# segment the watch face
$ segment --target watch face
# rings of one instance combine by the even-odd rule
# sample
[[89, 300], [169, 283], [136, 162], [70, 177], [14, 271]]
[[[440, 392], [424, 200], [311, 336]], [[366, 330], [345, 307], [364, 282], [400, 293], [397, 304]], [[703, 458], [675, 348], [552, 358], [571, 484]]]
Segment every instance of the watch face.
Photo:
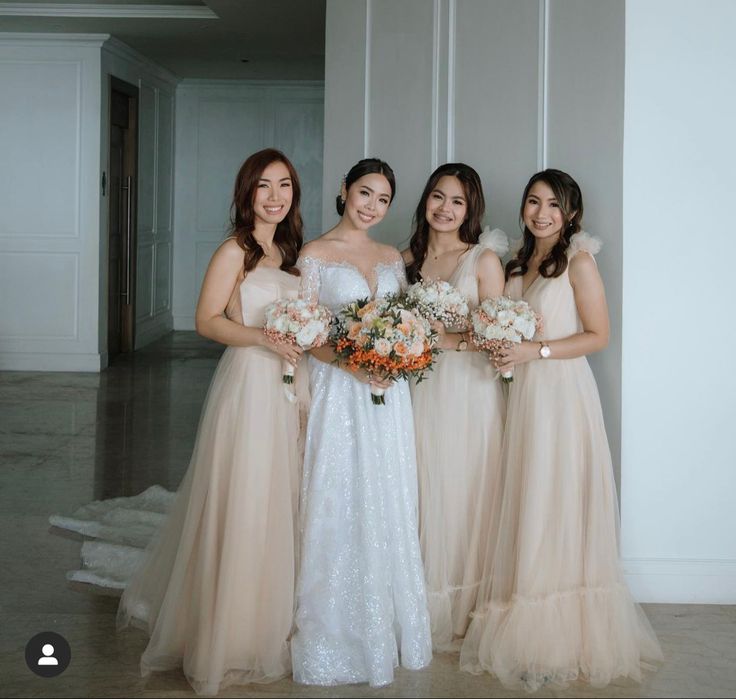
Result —
[[458, 350], [460, 351], [464, 351], [466, 350], [468, 345], [467, 341], [463, 340], [458, 345]]
[[540, 353], [543, 358], [547, 358], [551, 355], [551, 350], [549, 346], [545, 345], [540, 348]]

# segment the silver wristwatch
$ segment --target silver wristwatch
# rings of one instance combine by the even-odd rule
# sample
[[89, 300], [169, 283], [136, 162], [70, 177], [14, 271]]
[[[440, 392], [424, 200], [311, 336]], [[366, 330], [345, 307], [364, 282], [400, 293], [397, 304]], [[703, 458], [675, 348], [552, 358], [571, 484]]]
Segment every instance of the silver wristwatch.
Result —
[[539, 352], [540, 358], [545, 359], [549, 358], [551, 355], [551, 348], [545, 342], [540, 342], [540, 347]]

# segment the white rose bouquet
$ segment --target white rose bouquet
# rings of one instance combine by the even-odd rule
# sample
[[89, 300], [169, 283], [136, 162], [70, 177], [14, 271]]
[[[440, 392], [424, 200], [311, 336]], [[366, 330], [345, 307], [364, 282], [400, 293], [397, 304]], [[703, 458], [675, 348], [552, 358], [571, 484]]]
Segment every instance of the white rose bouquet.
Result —
[[[408, 309], [398, 296], [389, 296], [373, 300], [362, 299], [346, 305], [338, 313], [333, 326], [331, 338], [335, 345], [335, 352], [338, 358], [344, 360], [350, 369], [363, 369], [370, 375], [393, 379], [414, 377], [420, 382], [424, 377], [424, 372], [431, 368], [436, 351], [433, 347], [435, 335], [428, 322]], [[371, 385], [372, 402], [376, 405], [385, 404], [384, 389]]]
[[[265, 322], [264, 331], [268, 338], [277, 343], [285, 343], [297, 345], [303, 349], [311, 349], [324, 345], [328, 340], [332, 314], [326, 307], [299, 299], [281, 299], [268, 306], [265, 310]], [[283, 370], [282, 380], [284, 384], [293, 384], [294, 378], [294, 367], [288, 362], [284, 361], [282, 366]]]
[[[479, 347], [494, 355], [502, 348], [507, 348], [524, 340], [531, 340], [542, 327], [542, 319], [529, 305], [526, 301], [502, 297], [487, 299], [476, 309], [471, 313], [472, 333], [473, 342]], [[513, 373], [509, 371], [502, 374], [502, 379], [509, 384], [513, 380]]]
[[467, 329], [469, 322], [469, 308], [467, 299], [453, 286], [444, 280], [427, 280], [414, 283], [405, 291], [404, 300], [407, 306], [424, 318], [430, 321], [438, 321], [443, 323], [445, 327], [461, 330]]

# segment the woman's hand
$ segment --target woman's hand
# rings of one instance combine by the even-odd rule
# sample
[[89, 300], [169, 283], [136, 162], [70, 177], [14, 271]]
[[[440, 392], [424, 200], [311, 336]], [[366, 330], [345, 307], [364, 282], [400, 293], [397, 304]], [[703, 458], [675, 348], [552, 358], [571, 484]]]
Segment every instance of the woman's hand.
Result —
[[539, 354], [540, 342], [534, 341], [523, 341], [520, 343], [513, 343], [510, 347], [502, 348], [494, 355], [491, 356], [491, 361], [495, 365], [499, 372], [503, 373], [512, 370], [514, 366], [539, 358]]
[[287, 361], [293, 366], [296, 367], [301, 355], [303, 354], [303, 349], [297, 345], [288, 343], [279, 343], [273, 342], [263, 331], [262, 336], [262, 346], [268, 349], [281, 357]]
[[437, 334], [436, 341], [436, 347], [444, 350], [448, 349], [447, 345], [448, 341], [448, 335], [444, 324], [441, 321], [433, 320], [429, 322], [431, 327]]
[[362, 383], [371, 385], [384, 390], [390, 388], [393, 384], [393, 379], [389, 378], [383, 378], [370, 374], [365, 369], [357, 369], [353, 370], [343, 367], [349, 373], [357, 380]]

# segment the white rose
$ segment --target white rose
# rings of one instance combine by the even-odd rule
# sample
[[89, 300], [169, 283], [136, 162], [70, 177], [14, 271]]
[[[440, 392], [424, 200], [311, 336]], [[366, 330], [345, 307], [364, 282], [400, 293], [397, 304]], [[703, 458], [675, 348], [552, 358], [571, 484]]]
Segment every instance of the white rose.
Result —
[[322, 330], [322, 326], [319, 322], [310, 322], [296, 334], [296, 341], [302, 348], [310, 347]]
[[390, 354], [392, 346], [388, 339], [380, 338], [375, 341], [374, 347], [376, 352], [381, 356], [387, 356]]
[[508, 326], [512, 324], [514, 320], [514, 315], [510, 312], [506, 310], [503, 310], [498, 313], [497, 317], [499, 324], [504, 326]]

